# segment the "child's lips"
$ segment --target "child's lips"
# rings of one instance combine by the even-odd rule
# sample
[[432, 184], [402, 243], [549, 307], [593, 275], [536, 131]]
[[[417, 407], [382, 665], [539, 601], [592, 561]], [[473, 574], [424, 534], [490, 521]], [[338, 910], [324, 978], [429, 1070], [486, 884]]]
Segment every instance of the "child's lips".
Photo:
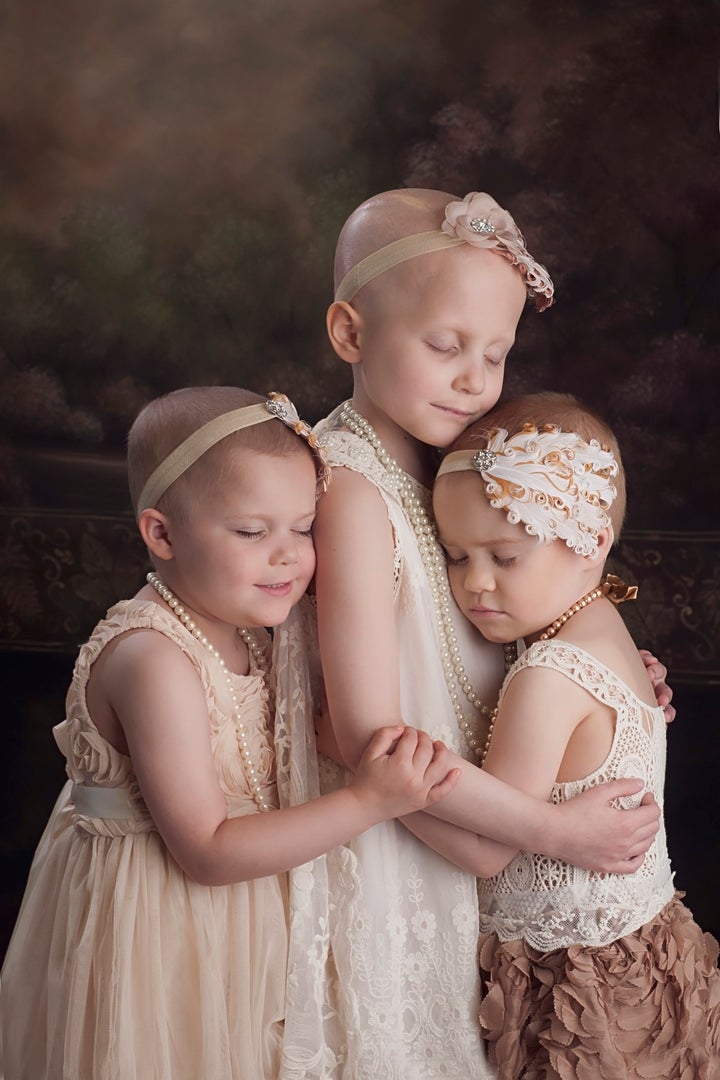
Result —
[[256, 587], [270, 596], [282, 598], [290, 594], [293, 588], [294, 581], [285, 581], [274, 584], [261, 584]]
[[469, 610], [471, 615], [477, 618], [485, 618], [490, 619], [500, 617], [505, 614], [503, 611], [495, 609], [491, 609], [483, 607], [474, 607]]
[[474, 418], [476, 414], [474, 411], [469, 412], [451, 406], [435, 403], [434, 407], [442, 412], [467, 422]]

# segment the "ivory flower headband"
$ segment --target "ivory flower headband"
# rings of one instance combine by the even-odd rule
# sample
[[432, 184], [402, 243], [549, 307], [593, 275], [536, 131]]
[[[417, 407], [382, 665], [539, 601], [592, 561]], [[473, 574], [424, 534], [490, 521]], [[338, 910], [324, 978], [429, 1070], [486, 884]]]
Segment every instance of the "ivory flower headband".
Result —
[[300, 419], [293, 404], [286, 395], [272, 391], [266, 401], [240, 408], [221, 415], [208, 422], [185, 439], [157, 466], [146, 482], [138, 499], [137, 516], [141, 514], [144, 509], [155, 506], [160, 498], [183, 473], [214, 445], [234, 432], [277, 418], [306, 441], [312, 451], [317, 471], [319, 492], [326, 490], [330, 476], [330, 470], [318, 441], [308, 425]]
[[416, 256], [456, 246], [463, 243], [493, 251], [510, 261], [520, 272], [539, 312], [553, 304], [554, 286], [545, 267], [533, 259], [526, 249], [524, 239], [511, 215], [486, 193], [470, 192], [463, 200], [448, 202], [441, 229], [410, 235], [384, 246], [363, 259], [350, 269], [339, 285], [335, 295], [335, 301], [351, 301], [360, 289], [371, 280], [389, 269]]
[[530, 422], [511, 438], [503, 428], [490, 429], [485, 449], [453, 451], [443, 459], [437, 475], [469, 470], [477, 471], [484, 482], [485, 493], [491, 506], [505, 511], [511, 524], [522, 523], [528, 533], [547, 543], [560, 538], [579, 555], [590, 556], [597, 554], [599, 532], [611, 524], [608, 512], [618, 493], [611, 479], [618, 475], [618, 464], [612, 452], [593, 439], [587, 442], [575, 433], [562, 431], [555, 425], [548, 424], [539, 429]]

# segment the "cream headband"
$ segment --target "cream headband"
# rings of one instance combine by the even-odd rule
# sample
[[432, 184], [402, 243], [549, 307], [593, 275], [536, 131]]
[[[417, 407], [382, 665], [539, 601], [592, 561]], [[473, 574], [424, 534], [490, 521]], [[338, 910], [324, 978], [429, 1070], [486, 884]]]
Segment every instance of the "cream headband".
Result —
[[505, 510], [511, 524], [522, 523], [528, 533], [546, 543], [560, 538], [579, 555], [596, 555], [600, 531], [611, 524], [608, 512], [618, 492], [610, 479], [618, 474], [618, 465], [613, 453], [594, 440], [586, 443], [578, 434], [561, 431], [557, 426], [548, 424], [539, 429], [532, 423], [526, 423], [518, 434], [510, 437], [502, 427], [490, 430], [486, 449], [453, 451], [444, 458], [437, 476], [460, 471], [477, 471], [484, 481], [485, 493], [492, 507]]
[[445, 209], [445, 219], [440, 229], [412, 235], [393, 242], [373, 252], [350, 269], [341, 282], [335, 294], [335, 301], [351, 301], [362, 287], [379, 275], [399, 264], [422, 254], [456, 246], [463, 243], [493, 251], [510, 261], [519, 271], [525, 280], [529, 295], [533, 296], [537, 309], [541, 312], [553, 303], [554, 287], [546, 269], [529, 255], [524, 240], [511, 215], [485, 193], [471, 192], [463, 200], [450, 202]]
[[294, 405], [285, 395], [272, 392], [266, 401], [234, 410], [214, 418], [185, 439], [157, 466], [146, 482], [138, 499], [137, 514], [150, 507], [154, 507], [165, 492], [183, 473], [214, 445], [234, 432], [274, 419], [280, 420], [308, 443], [315, 459], [319, 491], [325, 491], [329, 480], [330, 471], [316, 438], [307, 424], [300, 419]]

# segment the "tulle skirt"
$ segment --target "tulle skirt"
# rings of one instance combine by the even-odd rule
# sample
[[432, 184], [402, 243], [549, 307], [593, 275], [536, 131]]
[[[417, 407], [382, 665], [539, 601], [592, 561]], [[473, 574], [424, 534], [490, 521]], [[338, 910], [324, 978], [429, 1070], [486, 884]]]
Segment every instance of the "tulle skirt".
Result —
[[271, 1080], [278, 1076], [283, 1024], [287, 940], [284, 880], [273, 877], [231, 886], [207, 887], [188, 881], [155, 831], [117, 837], [83, 835], [73, 827], [65, 794], [54, 811], [36, 854], [24, 900], [2, 971], [2, 1062], [5, 1080]]
[[519, 940], [502, 943], [492, 934], [481, 935], [480, 961], [484, 992], [480, 1017], [491, 1060], [497, 1068], [498, 1080], [641, 1080], [717, 1080], [720, 1076], [720, 974], [718, 970], [718, 944], [711, 935], [703, 933], [677, 895], [654, 919], [636, 932], [603, 947], [577, 947], [542, 953]]

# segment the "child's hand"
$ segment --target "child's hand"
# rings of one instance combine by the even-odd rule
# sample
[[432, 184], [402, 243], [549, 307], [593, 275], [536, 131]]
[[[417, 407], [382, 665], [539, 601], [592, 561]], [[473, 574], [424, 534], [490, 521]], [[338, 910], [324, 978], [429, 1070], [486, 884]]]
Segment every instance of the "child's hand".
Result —
[[671, 704], [673, 692], [666, 682], [667, 670], [663, 664], [649, 651], [641, 649], [639, 652], [651, 680], [658, 704], [664, 711], [666, 722], [672, 722], [676, 714], [675, 708]]
[[382, 820], [401, 816], [424, 808], [447, 796], [460, 779], [460, 769], [449, 769], [449, 753], [442, 741], [433, 742], [426, 733], [413, 728], [397, 725], [379, 729], [372, 738], [361, 759], [354, 779], [350, 786], [358, 798]]
[[557, 850], [549, 853], [581, 867], [607, 873], [627, 874], [637, 870], [654, 839], [660, 825], [660, 809], [650, 793], [645, 794], [640, 805], [632, 809], [617, 809], [612, 803], [638, 795], [643, 789], [643, 782], [638, 779], [623, 778], [595, 786], [555, 808], [556, 812], [564, 817], [564, 825], [571, 828], [564, 830], [562, 843]]

